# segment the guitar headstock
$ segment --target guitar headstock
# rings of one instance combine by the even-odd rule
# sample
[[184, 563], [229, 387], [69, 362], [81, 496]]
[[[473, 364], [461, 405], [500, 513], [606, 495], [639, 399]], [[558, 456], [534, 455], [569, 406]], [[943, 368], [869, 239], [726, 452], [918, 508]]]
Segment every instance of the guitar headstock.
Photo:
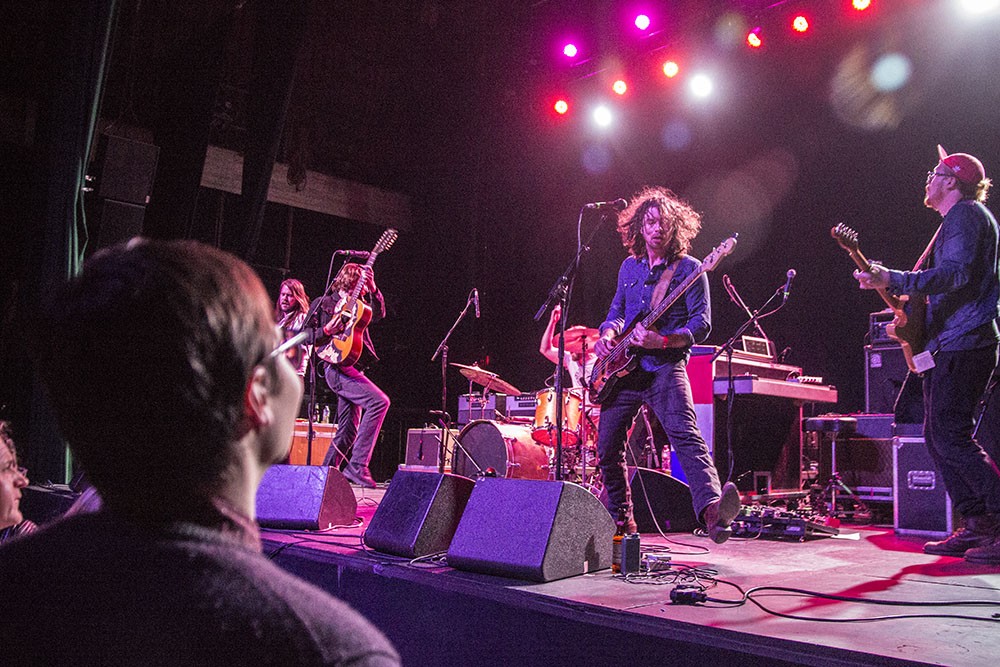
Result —
[[394, 243], [398, 237], [398, 233], [397, 230], [388, 227], [383, 233], [377, 242], [372, 252], [375, 254], [382, 252], [390, 248]]
[[728, 238], [718, 245], [702, 262], [702, 266], [705, 271], [709, 271], [714, 269], [722, 258], [730, 253], [734, 250], [737, 243], [737, 235]]
[[856, 252], [858, 249], [858, 239], [857, 234], [854, 230], [842, 223], [839, 223], [831, 229], [831, 235], [843, 249], [849, 252]]

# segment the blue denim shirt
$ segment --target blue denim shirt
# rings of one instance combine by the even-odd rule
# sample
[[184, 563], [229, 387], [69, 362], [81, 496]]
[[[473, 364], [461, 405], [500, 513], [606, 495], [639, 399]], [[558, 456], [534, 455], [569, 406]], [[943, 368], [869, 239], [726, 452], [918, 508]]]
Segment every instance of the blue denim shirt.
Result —
[[928, 295], [928, 310], [926, 323], [927, 349], [932, 352], [976, 349], [996, 344], [999, 338], [996, 320], [1000, 313], [1000, 279], [998, 275], [998, 224], [991, 212], [981, 203], [971, 200], [963, 200], [954, 205], [943, 218], [942, 225], [932, 251], [929, 268], [916, 271], [889, 270], [889, 291], [894, 294]]
[[[653, 291], [665, 268], [665, 263], [658, 264], [650, 270], [647, 257], [636, 258], [630, 256], [623, 261], [619, 271], [616, 293], [612, 301], [607, 318], [599, 327], [602, 334], [609, 328], [613, 328], [620, 334], [628, 325], [650, 312]], [[696, 344], [706, 340], [711, 328], [711, 314], [707, 274], [703, 273], [685, 293], [655, 324], [656, 330], [662, 335], [687, 328]], [[641, 368], [652, 372], [667, 364], [688, 358], [690, 347], [655, 350], [635, 348], [641, 352]], [[667, 296], [701, 266], [701, 262], [690, 256], [685, 256], [680, 259], [667, 291]]]

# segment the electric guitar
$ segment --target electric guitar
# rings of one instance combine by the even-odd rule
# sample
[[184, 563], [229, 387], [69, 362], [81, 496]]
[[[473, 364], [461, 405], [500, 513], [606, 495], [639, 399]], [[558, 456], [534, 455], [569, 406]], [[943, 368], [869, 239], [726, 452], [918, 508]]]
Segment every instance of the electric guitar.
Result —
[[[926, 312], [926, 299], [922, 297], [915, 298], [897, 297], [888, 293], [884, 287], [876, 290], [893, 313], [894, 319], [886, 328], [887, 335], [900, 344], [908, 368], [914, 372], [919, 372], [913, 357], [922, 352], [926, 341], [924, 329], [924, 323]], [[849, 254], [861, 271], [870, 272], [872, 266], [870, 262], [861, 252], [858, 247], [858, 240], [856, 232], [841, 222], [831, 229], [831, 235], [843, 249], [847, 250]]]
[[[342, 330], [332, 336], [331, 341], [316, 353], [323, 360], [334, 365], [351, 366], [358, 360], [362, 352], [364, 331], [372, 317], [372, 309], [358, 298], [365, 282], [363, 273], [349, 296], [332, 319], [340, 318], [343, 325]], [[398, 232], [391, 228], [385, 230], [368, 257], [364, 266], [370, 269], [379, 253], [390, 248], [398, 236]]]
[[592, 371], [589, 384], [592, 400], [599, 404], [607, 400], [619, 380], [635, 370], [638, 364], [638, 355], [634, 353], [633, 349], [637, 342], [633, 338], [635, 327], [640, 320], [644, 328], [651, 329], [656, 321], [698, 280], [703, 273], [713, 270], [722, 258], [732, 252], [738, 242], [735, 236], [725, 240], [706, 257], [699, 268], [691, 273], [682, 283], [669, 294], [648, 314], [644, 316], [640, 313], [624, 331], [614, 339], [614, 346], [607, 355], [596, 362]]

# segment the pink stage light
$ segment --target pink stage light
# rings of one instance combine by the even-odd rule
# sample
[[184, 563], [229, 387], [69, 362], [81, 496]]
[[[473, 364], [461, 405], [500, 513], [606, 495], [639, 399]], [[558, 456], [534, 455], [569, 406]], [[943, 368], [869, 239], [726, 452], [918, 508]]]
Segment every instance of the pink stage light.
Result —
[[576, 57], [578, 53], [577, 47], [573, 43], [569, 43], [565, 45], [563, 51], [564, 55], [570, 58]]
[[854, 8], [859, 11], [865, 10], [869, 8], [872, 0], [853, 0], [852, 4]]
[[792, 24], [792, 28], [797, 32], [801, 33], [805, 33], [809, 28], [809, 23], [807, 19], [803, 15], [799, 15], [794, 18]]
[[615, 93], [619, 95], [623, 95], [627, 90], [627, 83], [623, 80], [620, 79], [615, 81], [612, 87]]
[[635, 19], [635, 26], [640, 30], [644, 31], [648, 29], [650, 25], [650, 19], [647, 15], [643, 14], [639, 14]]
[[753, 30], [747, 34], [746, 40], [748, 45], [753, 48], [758, 48], [762, 46], [762, 41], [760, 37], [761, 28], [758, 27]]
[[554, 105], [554, 109], [558, 114], [562, 115], [568, 113], [568, 104], [565, 100], [561, 99], [556, 101]]
[[667, 60], [669, 61], [664, 62], [662, 68], [665, 76], [669, 78], [674, 78], [679, 72], [679, 65], [675, 61], [671, 61]]

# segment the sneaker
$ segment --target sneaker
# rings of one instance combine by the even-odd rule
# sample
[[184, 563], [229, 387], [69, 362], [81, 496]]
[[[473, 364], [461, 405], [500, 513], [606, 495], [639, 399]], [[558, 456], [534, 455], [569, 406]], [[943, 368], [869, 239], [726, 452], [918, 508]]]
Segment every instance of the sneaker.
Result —
[[962, 557], [971, 549], [990, 546], [1000, 535], [1000, 527], [992, 517], [988, 515], [967, 517], [963, 525], [956, 530], [945, 540], [926, 543], [923, 547], [923, 552], [928, 554], [935, 555]]
[[351, 483], [367, 488], [376, 488], [376, 483], [372, 477], [367, 466], [356, 466], [352, 463], [348, 463], [341, 472]]
[[732, 535], [731, 524], [739, 513], [741, 506], [741, 499], [736, 486], [728, 481], [723, 487], [721, 497], [706, 507], [702, 514], [710, 539], [717, 544], [722, 544]]

